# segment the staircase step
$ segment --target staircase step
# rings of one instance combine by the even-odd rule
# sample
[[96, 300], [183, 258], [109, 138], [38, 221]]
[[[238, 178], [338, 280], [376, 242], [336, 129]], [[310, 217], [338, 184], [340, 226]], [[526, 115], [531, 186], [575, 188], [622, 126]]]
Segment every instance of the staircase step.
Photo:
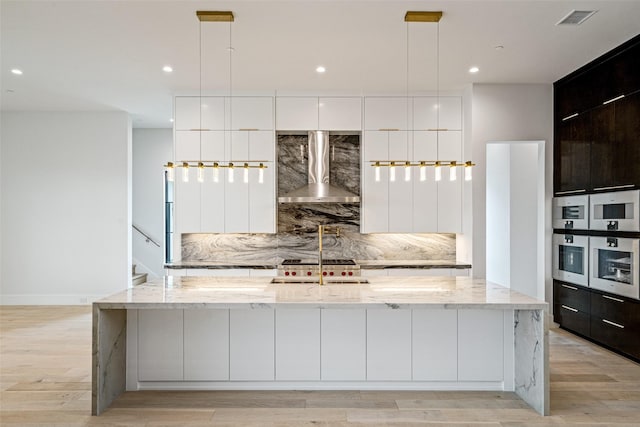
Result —
[[132, 277], [132, 284], [133, 286], [148, 282], [147, 281], [147, 278], [148, 274], [146, 273], [141, 273], [137, 274], [134, 274]]

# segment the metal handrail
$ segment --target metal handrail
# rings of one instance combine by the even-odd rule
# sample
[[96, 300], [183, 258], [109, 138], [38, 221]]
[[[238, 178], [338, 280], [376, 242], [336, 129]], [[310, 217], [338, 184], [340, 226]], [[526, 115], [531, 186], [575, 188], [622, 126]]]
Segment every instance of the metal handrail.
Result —
[[146, 238], [146, 243], [151, 242], [157, 246], [157, 247], [161, 247], [161, 245], [154, 240], [154, 239], [144, 232], [134, 224], [132, 224], [132, 228], [141, 234]]

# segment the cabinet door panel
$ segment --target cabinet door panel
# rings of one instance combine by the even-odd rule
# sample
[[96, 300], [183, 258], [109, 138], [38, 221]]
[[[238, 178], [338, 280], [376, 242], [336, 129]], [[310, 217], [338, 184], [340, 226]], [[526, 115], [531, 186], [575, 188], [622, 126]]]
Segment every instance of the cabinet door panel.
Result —
[[591, 145], [592, 135], [589, 130], [591, 125], [591, 114], [587, 112], [562, 122], [558, 126], [559, 130], [554, 149], [554, 191], [558, 193], [579, 190], [588, 191], [591, 187], [590, 165], [591, 159]]
[[276, 380], [283, 381], [320, 380], [320, 309], [276, 309], [275, 332], [276, 376]]
[[412, 102], [411, 98], [403, 97], [367, 97], [365, 100], [364, 114], [366, 130], [373, 130], [392, 129], [405, 130], [410, 129], [411, 124], [407, 119], [407, 114], [411, 115]]
[[184, 310], [184, 381], [225, 381], [229, 379], [229, 310], [220, 310], [199, 309], [195, 310]]
[[591, 118], [590, 127], [580, 132], [591, 132], [591, 148], [590, 165], [591, 173], [590, 175], [592, 188], [596, 189], [606, 187], [620, 185], [629, 183], [620, 182], [620, 149], [615, 142], [615, 103], [600, 106], [594, 109], [590, 112]]
[[274, 129], [273, 116], [273, 97], [233, 97], [230, 101], [232, 114], [231, 118], [232, 122], [231, 127], [234, 130], [252, 129], [269, 130]]
[[366, 311], [362, 309], [321, 309], [321, 379], [327, 381], [335, 380], [350, 381], [362, 381], [366, 379]]
[[252, 233], [276, 233], [276, 204], [274, 176], [275, 172], [275, 165], [272, 163], [265, 163], [266, 168], [263, 171], [263, 182], [259, 183], [259, 169], [250, 169], [249, 186], [249, 231]]
[[175, 200], [174, 204], [175, 214], [175, 234], [178, 239], [181, 233], [199, 233], [201, 228], [200, 220], [201, 208], [201, 202], [200, 185], [197, 181], [195, 168], [192, 167], [188, 169], [189, 181], [184, 183], [182, 179], [184, 168], [176, 168], [174, 187], [175, 189]]
[[178, 381], [183, 379], [183, 311], [168, 309], [152, 309], [148, 310], [138, 310], [138, 380], [143, 381]]
[[[405, 179], [405, 167], [400, 163], [395, 169], [395, 180], [390, 176], [389, 181], [389, 232], [411, 232], [413, 229], [413, 186], [412, 182]], [[410, 158], [409, 151], [409, 143], [408, 139], [409, 133], [404, 131], [396, 132], [389, 132], [389, 156], [390, 160], [407, 160]], [[410, 179], [412, 175], [412, 171], [410, 168]], [[390, 174], [393, 172], [389, 170]]]
[[[438, 187], [435, 181], [434, 167], [425, 167], [426, 180], [420, 181], [420, 168], [414, 166], [413, 177], [413, 232], [423, 233], [434, 232], [438, 232]], [[437, 159], [437, 143], [436, 132], [416, 131], [413, 134], [413, 162], [432, 160]]]
[[[457, 178], [454, 182], [449, 180], [449, 172], [447, 167], [443, 167], [442, 179], [438, 184], [438, 232], [445, 233], [462, 233], [462, 183], [464, 178], [462, 168], [457, 167]], [[457, 131], [439, 132], [438, 152], [440, 159], [446, 161], [450, 160], [461, 161], [462, 157], [462, 141], [461, 132]]]
[[278, 97], [276, 100], [276, 130], [318, 130], [318, 97]]
[[225, 97], [202, 97], [202, 128], [210, 130], [225, 130], [226, 108]]
[[[232, 170], [228, 168], [225, 171], [226, 180], [225, 185], [224, 209], [225, 215], [225, 232], [230, 233], [245, 233], [249, 232], [249, 185], [243, 182], [243, 177], [244, 171], [240, 164], [235, 166]], [[229, 175], [233, 175], [233, 182], [229, 182]]]
[[[635, 184], [640, 187], [640, 92], [615, 102], [615, 141], [613, 150], [617, 160], [616, 169], [617, 185]], [[637, 58], [635, 62], [640, 62]]]
[[404, 309], [387, 310], [383, 309], [369, 309], [367, 313], [367, 381], [383, 381], [387, 380], [406, 381], [411, 380], [411, 311]]
[[362, 99], [359, 97], [321, 97], [319, 100], [319, 129], [324, 130], [349, 130], [360, 131], [362, 128]]
[[412, 337], [413, 381], [457, 381], [457, 359], [458, 355], [457, 336], [457, 310], [425, 310], [412, 310]]
[[225, 154], [225, 131], [205, 131], [207, 132], [202, 132], [200, 148], [201, 152], [201, 160], [208, 161], [222, 161], [226, 159]]
[[248, 159], [255, 161], [269, 161], [273, 162], [275, 158], [275, 139], [273, 131], [253, 131], [248, 133]]
[[504, 376], [504, 344], [503, 337], [504, 325], [503, 312], [499, 310], [458, 310], [458, 381], [502, 381]]
[[274, 381], [274, 310], [268, 309], [232, 309], [230, 313], [230, 380], [263, 381]]
[[201, 153], [200, 149], [201, 147], [200, 140], [201, 136], [199, 131], [176, 131], [175, 136], [175, 162], [188, 161], [196, 161], [201, 159]]
[[387, 232], [389, 229], [389, 168], [385, 167], [379, 167], [380, 181], [375, 181], [375, 168], [371, 166], [370, 161], [379, 160], [385, 160], [389, 158], [388, 137], [388, 132], [369, 131], [364, 134], [364, 160], [362, 169], [364, 177], [363, 196], [363, 200], [361, 205], [362, 225], [362, 233]]
[[205, 179], [203, 183], [192, 183], [192, 185], [200, 185], [200, 232], [205, 233], [221, 233], [225, 231], [225, 209], [220, 205], [225, 199], [225, 189], [224, 172], [220, 169], [218, 182], [213, 182], [213, 172], [212, 168], [205, 168]]
[[[238, 161], [249, 160], [249, 131], [232, 131], [231, 134], [230, 146], [227, 155], [228, 153], [227, 160], [233, 160]], [[239, 163], [234, 166], [240, 167], [243, 165]]]

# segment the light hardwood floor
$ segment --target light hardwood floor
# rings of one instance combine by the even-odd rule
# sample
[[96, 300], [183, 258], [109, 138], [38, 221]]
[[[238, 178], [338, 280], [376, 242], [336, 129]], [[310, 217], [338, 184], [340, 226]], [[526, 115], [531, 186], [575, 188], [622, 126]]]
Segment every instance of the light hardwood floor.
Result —
[[542, 418], [512, 393], [490, 392], [363, 392], [354, 391], [270, 392], [245, 391], [235, 392], [129, 392], [124, 394], [100, 417], [91, 417], [91, 307], [5, 307], [0, 307], [0, 426], [176, 426], [245, 425], [276, 426], [321, 425], [385, 425], [490, 426], [518, 427], [529, 426], [640, 426], [640, 365], [630, 361], [561, 330], [553, 329], [550, 334], [551, 384], [551, 416]]

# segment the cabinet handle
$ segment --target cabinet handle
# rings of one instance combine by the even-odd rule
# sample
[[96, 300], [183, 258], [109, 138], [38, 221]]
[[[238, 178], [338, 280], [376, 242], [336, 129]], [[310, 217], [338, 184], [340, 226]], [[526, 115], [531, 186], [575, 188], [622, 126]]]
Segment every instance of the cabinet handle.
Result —
[[450, 129], [446, 128], [429, 128], [431, 129], [427, 129], [427, 131], [447, 131]]
[[586, 192], [586, 189], [580, 189], [578, 190], [574, 190], [558, 192], [554, 193], [557, 195], [562, 195], [569, 194]]
[[562, 287], [572, 290], [577, 291], [578, 289], [578, 288], [571, 286], [563, 284]]
[[237, 130], [241, 131], [257, 131], [260, 129], [256, 128], [241, 128]]
[[606, 295], [602, 295], [602, 297], [607, 299], [622, 303], [624, 303], [624, 300], [617, 298], [611, 297]]
[[189, 129], [189, 131], [209, 131], [212, 129], [202, 128], [192, 128], [194, 129]]
[[379, 131], [399, 131], [399, 129], [397, 128], [380, 128]]
[[594, 191], [605, 190], [610, 190], [626, 188], [630, 188], [636, 186], [633, 184], [625, 184], [627, 185], [610, 186], [602, 187], [598, 187], [593, 189]]
[[570, 311], [575, 312], [576, 312], [577, 314], [578, 310], [568, 306], [564, 305], [561, 306], [561, 307]]
[[609, 321], [605, 319], [602, 319], [603, 322], [610, 325], [617, 327], [621, 329], [624, 329], [624, 326], [614, 322]]

